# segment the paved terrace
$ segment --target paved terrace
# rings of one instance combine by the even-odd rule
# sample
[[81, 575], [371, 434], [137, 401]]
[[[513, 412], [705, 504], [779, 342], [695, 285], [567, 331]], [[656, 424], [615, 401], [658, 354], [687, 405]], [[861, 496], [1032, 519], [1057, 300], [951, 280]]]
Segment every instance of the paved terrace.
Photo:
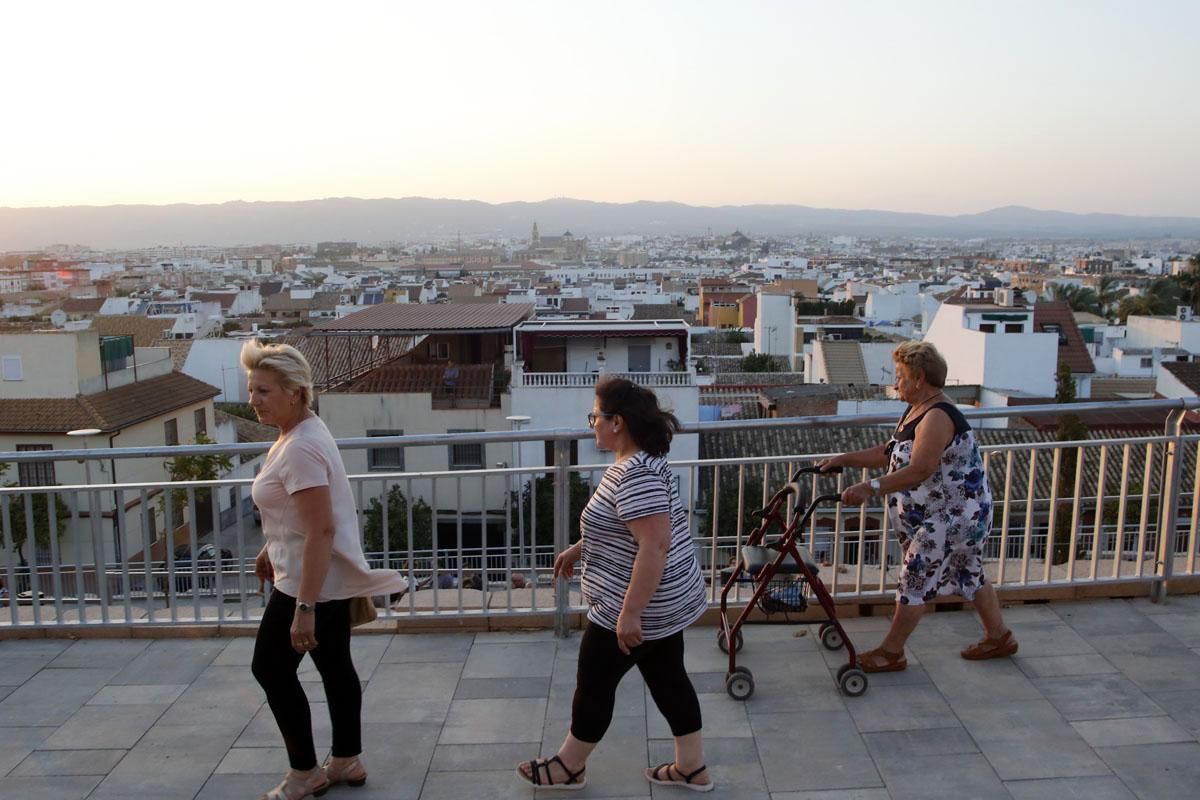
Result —
[[[1200, 596], [1180, 596], [1161, 606], [1139, 599], [1015, 606], [1006, 613], [1021, 642], [1020, 656], [1011, 661], [965, 663], [956, 652], [978, 632], [971, 612], [930, 613], [912, 640], [907, 673], [873, 676], [866, 696], [846, 699], [835, 691], [831, 670], [842, 661], [821, 648], [808, 627], [759, 625], [747, 630], [743, 662], [754, 671], [758, 691], [746, 704], [731, 700], [722, 689], [726, 662], [716, 647], [713, 628], [690, 629], [687, 660], [704, 708], [708, 760], [718, 787], [711, 797], [770, 800], [928, 798], [1193, 798], [1200, 778]], [[252, 639], [166, 638], [0, 641], [0, 800], [254, 798], [274, 784], [286, 765], [277, 730], [248, 668]], [[512, 773], [515, 762], [554, 748], [567, 730], [578, 640], [556, 641], [548, 631], [358, 636], [354, 641], [356, 659], [364, 684], [365, 756], [372, 775], [365, 789], [338, 787], [327, 798], [533, 798], [535, 793]], [[669, 759], [669, 734], [635, 671], [622, 684], [613, 726], [588, 767], [589, 787], [570, 796], [593, 798], [677, 798], [694, 796], [677, 788], [648, 787], [640, 767]], [[319, 749], [328, 748], [329, 732], [320, 684], [306, 659], [303, 677], [311, 691]], [[864, 646], [874, 646], [887, 619], [868, 617], [846, 621], [852, 636]]]

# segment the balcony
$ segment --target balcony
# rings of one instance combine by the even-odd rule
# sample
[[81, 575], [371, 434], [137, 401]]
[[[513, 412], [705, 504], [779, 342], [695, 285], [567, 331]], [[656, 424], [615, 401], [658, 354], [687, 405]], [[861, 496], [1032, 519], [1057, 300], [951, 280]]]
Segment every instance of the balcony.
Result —
[[[1184, 432], [1181, 415], [1197, 401], [1143, 401], [1105, 405], [1129, 413], [1171, 410], [1163, 435], [996, 444], [984, 448], [998, 514], [984, 561], [1021, 648], [1014, 659], [964, 663], [954, 651], [980, 636], [974, 615], [945, 603], [926, 616], [909, 642], [909, 670], [874, 677], [862, 698], [843, 697], [832, 678], [846, 654], [821, 648], [805, 614], [756, 615], [756, 620], [793, 624], [747, 626], [740, 662], [755, 671], [756, 693], [743, 703], [724, 693], [727, 660], [704, 621], [685, 633], [689, 672], [704, 709], [706, 756], [719, 796], [991, 797], [1084, 796], [1188, 797], [1200, 780], [1200, 606], [1197, 552], [1198, 434]], [[262, 539], [247, 502], [247, 481], [0, 488], [7, 602], [0, 606], [0, 727], [5, 728], [3, 796], [217, 798], [258, 796], [287, 768], [271, 714], [249, 672], [254, 629], [266, 600], [251, 563]], [[562, 701], [573, 685], [582, 603], [577, 584], [551, 580], [552, 559], [571, 534], [570, 519], [605, 465], [569, 465], [569, 446], [582, 430], [343, 439], [342, 450], [552, 441], [556, 465], [459, 471], [374, 473], [352, 476], [372, 562], [403, 571], [415, 589], [391, 601], [352, 644], [364, 691], [364, 754], [376, 795], [433, 799], [475, 796], [483, 784], [498, 797], [532, 797], [511, 768], [561, 739], [569, 725]], [[895, 540], [877, 509], [832, 508], [803, 532], [855, 647], [873, 647], [882, 636], [896, 578]], [[714, 600], [722, 567], [745, 540], [759, 497], [820, 453], [750, 453], [673, 462], [692, 501], [689, 517]], [[623, 682], [613, 725], [589, 766], [588, 779], [605, 796], [650, 798], [640, 767], [670, 760], [670, 735], [638, 679]], [[700, 435], [804, 427], [838, 432], [886, 420], [863, 416], [718, 422], [687, 426]], [[53, 452], [54, 459], [156, 459], [200, 452], [258, 453], [261, 444]], [[41, 517], [57, 527], [61, 506], [64, 535], [47, 539], [38, 566], [22, 566], [15, 549]], [[486, 490], [512, 491], [526, 484], [539, 502], [489, 510]], [[421, 509], [388, 501], [392, 493], [436, 497], [439, 486], [453, 491], [450, 507]], [[199, 557], [181, 556], [153, 531], [160, 496], [165, 517], [187, 520], [169, 539]], [[491, 518], [501, 535], [472, 544], [464, 531]], [[203, 505], [212, 504], [213, 533], [194, 533]], [[806, 482], [793, 490], [800, 505], [827, 484]], [[330, 734], [317, 711], [317, 746], [327, 752]], [[122, 509], [119, 543], [111, 532], [113, 504]], [[24, 452], [0, 454], [0, 462], [37, 460]], [[972, 418], [1018, 411], [969, 411]]]
[[638, 373], [622, 372], [520, 372], [521, 386], [535, 388], [592, 388], [601, 377], [612, 377], [625, 378], [646, 387], [657, 388], [689, 386], [694, 385], [691, 373], [684, 371], [669, 371], [665, 372], [642, 372]]

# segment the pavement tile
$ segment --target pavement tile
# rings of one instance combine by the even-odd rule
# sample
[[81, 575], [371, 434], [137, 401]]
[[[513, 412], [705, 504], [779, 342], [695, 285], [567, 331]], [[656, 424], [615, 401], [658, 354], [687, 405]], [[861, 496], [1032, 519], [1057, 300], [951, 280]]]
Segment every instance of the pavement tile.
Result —
[[6, 728], [0, 731], [0, 775], [5, 775], [25, 759], [43, 743], [56, 730], [55, 726], [39, 727]]
[[1096, 752], [1136, 796], [1146, 799], [1194, 797], [1200, 782], [1200, 742], [1098, 748]]
[[958, 725], [958, 719], [939, 691], [932, 686], [893, 686], [873, 691], [873, 682], [865, 694], [857, 698], [848, 699], [846, 705], [859, 732], [894, 731], [952, 727]]
[[382, 657], [382, 663], [457, 662], [465, 662], [475, 639], [475, 634], [464, 633], [452, 634], [400, 634], [392, 637]]
[[227, 644], [212, 662], [211, 666], [242, 666], [248, 669], [252, 663], [255, 641], [254, 637], [237, 637], [229, 640]]
[[1072, 726], [1093, 748], [1115, 746], [1154, 744], [1195, 741], [1196, 737], [1167, 716], [1094, 720], [1073, 722]]
[[1194, 735], [1200, 737], [1200, 694], [1194, 691], [1170, 691], [1166, 692], [1151, 692], [1151, 697], [1183, 728]]
[[[287, 770], [287, 759], [286, 748], [280, 747], [232, 747], [215, 769], [215, 774], [245, 774], [278, 776], [281, 770]], [[317, 752], [318, 761], [322, 763], [328, 754], [325, 748]]]
[[143, 685], [104, 686], [88, 701], [86, 705], [157, 705], [166, 706], [174, 702], [188, 689], [189, 684], [164, 685]]
[[975, 800], [1009, 800], [1010, 796], [988, 761], [980, 754], [960, 754], [954, 756], [950, 767], [945, 756], [917, 756], [877, 759], [876, 763], [893, 800], [959, 800], [966, 797]]
[[817, 711], [751, 715], [751, 724], [768, 787], [772, 793], [830, 789], [868, 788], [884, 785], [848, 711]]
[[64, 776], [24, 777], [10, 776], [0, 782], [0, 800], [85, 800], [101, 780], [103, 776]]
[[1146, 629], [1150, 625], [1148, 617], [1139, 611], [1139, 607], [1121, 599], [1103, 599], [1094, 601], [1054, 604], [1052, 607], [1061, 619], [1077, 631], [1089, 639], [1095, 635], [1119, 635], [1138, 632]]
[[1027, 701], [1009, 701], [987, 705], [972, 705], [956, 709], [963, 723], [1000, 778], [1005, 781], [1030, 778], [1071, 777], [1107, 774], [1108, 770], [1082, 738], [1062, 718], [1057, 711], [1046, 699]]
[[166, 706], [138, 705], [104, 706], [89, 706], [85, 705], [42, 744], [40, 749], [61, 749], [68, 750], [132, 748], [162, 715]]
[[127, 800], [133, 797], [153, 798], [157, 800], [192, 800], [204, 786], [240, 732], [240, 725], [206, 723], [186, 726], [155, 725], [96, 787], [89, 800]]
[[[641, 675], [636, 669], [632, 669], [622, 679], [617, 688], [613, 717], [635, 716], [645, 719], [648, 693]], [[552, 683], [550, 688], [547, 715], [548, 721], [570, 720], [573, 700], [576, 685], [573, 673], [570, 682]]]
[[890, 800], [891, 796], [886, 788], [866, 788], [864, 789], [827, 790], [798, 792], [777, 792], [771, 794], [771, 800]]
[[199, 722], [240, 720], [243, 724], [248, 723], [265, 701], [265, 694], [248, 670], [239, 666], [209, 667], [180, 695], [163, 716], [162, 725], [184, 725]]
[[518, 763], [537, 757], [528, 742], [511, 743], [456, 745], [439, 745], [435, 748], [430, 767], [431, 771], [447, 772], [462, 771], [467, 772], [490, 771], [498, 771], [515, 768]]
[[152, 640], [122, 639], [85, 639], [74, 642], [48, 665], [53, 668], [110, 668], [121, 669], [146, 650], [150, 645]]
[[12, 771], [9, 775], [23, 777], [105, 775], [123, 758], [127, 751], [123, 749], [86, 749], [82, 750], [37, 750], [33, 752]]
[[143, 684], [172, 684], [189, 683], [197, 678], [223, 650], [228, 643], [222, 639], [156, 639], [140, 654], [126, 665], [110, 682], [114, 685]]
[[461, 676], [468, 678], [543, 677], [552, 676], [553, 660], [557, 647], [554, 642], [535, 641], [513, 644], [476, 644], [472, 647]]
[[1187, 690], [1200, 691], [1200, 657], [1189, 650], [1177, 651], [1109, 654], [1108, 659], [1126, 676], [1146, 692], [1166, 692]]
[[[647, 759], [648, 744], [646, 739], [644, 718], [624, 717], [614, 719], [600, 744], [588, 760], [587, 769], [588, 787], [571, 794], [586, 797], [650, 796], [651, 788], [644, 775]], [[539, 753], [530, 752], [518, 760], [527, 761], [536, 756], [546, 757], [555, 753], [565, 737], [568, 727], [566, 720], [546, 725]], [[538, 791], [539, 798], [562, 794], [562, 792]], [[516, 769], [516, 761], [509, 768]]]
[[204, 783], [199, 793], [195, 795], [195, 800], [231, 800], [235, 798], [254, 798], [259, 797], [272, 788], [281, 780], [286, 769], [286, 758], [282, 761], [283, 769], [278, 768], [270, 774], [215, 773]]
[[542, 723], [546, 713], [546, 700], [542, 698], [504, 698], [490, 699], [455, 700], [451, 703], [438, 744], [496, 743], [504, 742], [540, 742], [542, 738]]
[[1098, 675], [1118, 672], [1117, 668], [1101, 654], [1089, 654], [1037, 657], [1026, 657], [1019, 654], [1012, 659], [1029, 678], [1068, 676]]
[[1063, 622], [1051, 622], [1047, 623], [1009, 623], [1019, 645], [1018, 655], [1025, 657], [1067, 656], [1096, 653], [1095, 648], [1081, 635]]
[[1185, 646], [1189, 648], [1195, 648], [1200, 647], [1200, 617], [1194, 613], [1172, 612], [1150, 616], [1152, 622], [1177, 639]]
[[460, 679], [453, 699], [469, 699], [515, 697], [546, 697], [550, 690], [550, 677], [513, 677], [503, 678]]
[[[282, 737], [274, 717], [269, 707], [263, 704], [247, 725], [240, 731], [234, 746], [240, 748], [274, 748], [282, 745]], [[327, 706], [323, 703], [310, 703], [310, 714], [313, 730], [314, 744], [317, 750], [328, 749], [331, 745], [331, 726]], [[286, 760], [280, 763], [286, 764]]]
[[22, 726], [61, 725], [89, 700], [113, 677], [114, 669], [43, 669], [0, 702], [0, 726]]
[[997, 697], [1010, 701], [1035, 700], [1041, 697], [1037, 689], [1014, 662], [1010, 659], [998, 659], [979, 661], [969, 661], [961, 658], [958, 652], [925, 656], [923, 666], [942, 695], [956, 708], [968, 705], [987, 705], [995, 703]]
[[1034, 684], [1045, 698], [1049, 700], [1068, 721], [1125, 717], [1139, 717], [1161, 715], [1164, 711], [1128, 679], [1119, 674], [1090, 675], [1085, 682], [1074, 676], [1032, 679]]
[[875, 733], [863, 733], [863, 739], [872, 756], [877, 760], [884, 758], [907, 758], [933, 756], [956, 756], [961, 754], [978, 753], [979, 749], [965, 728], [957, 724], [951, 727], [904, 731], [891, 731]]
[[1006, 782], [1005, 786], [1015, 800], [1134, 800], [1135, 797], [1116, 776], [1097, 776], [1091, 777], [1047, 779]]
[[[531, 786], [517, 775], [514, 768], [505, 771], [464, 773], [442, 772], [430, 773], [426, 779], [419, 795], [420, 800], [460, 800], [464, 798], [480, 796], [486, 786], [486, 796], [491, 800], [529, 800], [534, 791]], [[581, 792], [571, 792], [571, 796], [582, 796]]]

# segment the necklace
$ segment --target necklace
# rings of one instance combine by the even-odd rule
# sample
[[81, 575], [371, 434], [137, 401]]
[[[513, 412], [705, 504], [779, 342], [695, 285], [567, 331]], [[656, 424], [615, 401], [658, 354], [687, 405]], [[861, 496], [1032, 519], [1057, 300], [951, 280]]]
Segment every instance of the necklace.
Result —
[[928, 396], [919, 403], [911, 406], [899, 424], [898, 428], [902, 427], [907, 423], [909, 419], [913, 417], [916, 411], [924, 406], [925, 404], [934, 399], [943, 393], [941, 389], [938, 389], [932, 394]]

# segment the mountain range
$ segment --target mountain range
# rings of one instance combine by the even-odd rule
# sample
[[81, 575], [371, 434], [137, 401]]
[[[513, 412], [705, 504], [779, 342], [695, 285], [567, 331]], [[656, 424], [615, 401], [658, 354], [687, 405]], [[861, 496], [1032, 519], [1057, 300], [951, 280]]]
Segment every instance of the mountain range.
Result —
[[412, 197], [396, 199], [332, 198], [306, 201], [232, 202], [209, 204], [79, 206], [0, 209], [0, 251], [32, 250], [55, 244], [79, 244], [104, 249], [142, 248], [163, 245], [202, 245], [225, 246], [341, 240], [370, 244], [452, 236], [527, 237], [535, 220], [544, 235], [557, 235], [569, 230], [580, 238], [624, 234], [727, 234], [739, 229], [749, 235], [841, 234], [876, 237], [905, 237], [1063, 239], [1122, 241], [1133, 239], [1200, 239], [1200, 218], [1081, 214], [1008, 206], [974, 214], [948, 216], [875, 210], [826, 209], [795, 205], [694, 206], [672, 202], [607, 203], [563, 198], [532, 202], [485, 203], [478, 201]]

